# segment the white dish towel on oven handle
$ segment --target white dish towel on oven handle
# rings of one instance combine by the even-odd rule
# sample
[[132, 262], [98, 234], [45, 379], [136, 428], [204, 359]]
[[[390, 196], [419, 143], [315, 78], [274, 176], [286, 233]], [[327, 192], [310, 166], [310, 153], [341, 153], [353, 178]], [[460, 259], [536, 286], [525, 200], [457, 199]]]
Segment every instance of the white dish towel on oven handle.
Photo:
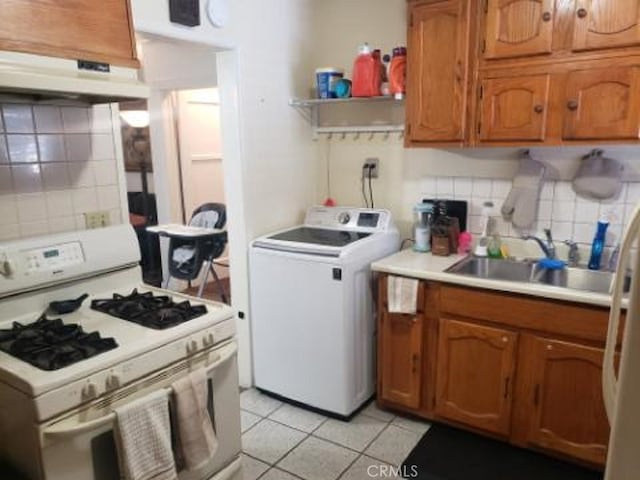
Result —
[[218, 448], [218, 442], [207, 406], [208, 396], [208, 379], [205, 369], [201, 368], [180, 379], [173, 383], [174, 401], [176, 416], [178, 447], [186, 470], [195, 470], [207, 463], [215, 454]]
[[121, 471], [125, 480], [177, 480], [177, 473], [172, 449], [169, 410], [169, 392], [165, 390], [159, 390], [116, 409], [116, 429], [115, 434]]
[[387, 282], [387, 295], [388, 309], [389, 313], [414, 314], [417, 312], [417, 301], [419, 280], [389, 275]]

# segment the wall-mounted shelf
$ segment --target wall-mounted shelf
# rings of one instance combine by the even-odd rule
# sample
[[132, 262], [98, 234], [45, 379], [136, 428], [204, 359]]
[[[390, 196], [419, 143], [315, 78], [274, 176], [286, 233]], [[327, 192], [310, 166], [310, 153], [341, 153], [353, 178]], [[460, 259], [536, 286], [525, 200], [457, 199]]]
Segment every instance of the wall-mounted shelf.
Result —
[[[291, 99], [289, 104], [303, 113], [312, 126], [314, 139], [323, 134], [366, 134], [374, 135], [378, 133], [388, 134], [405, 132], [403, 123], [404, 115], [404, 100], [397, 100], [392, 97], [371, 97], [369, 98], [322, 99]], [[338, 113], [342, 114], [337, 122], [335, 117], [326, 121], [321, 121], [321, 109], [329, 115]], [[371, 119], [371, 123], [365, 123]], [[378, 116], [382, 114], [382, 119]]]

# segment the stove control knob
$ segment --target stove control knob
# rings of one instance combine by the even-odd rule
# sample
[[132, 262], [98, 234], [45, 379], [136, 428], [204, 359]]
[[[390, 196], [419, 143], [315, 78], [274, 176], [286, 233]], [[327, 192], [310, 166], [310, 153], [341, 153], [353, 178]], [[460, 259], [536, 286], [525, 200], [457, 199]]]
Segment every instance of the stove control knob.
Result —
[[94, 398], [97, 397], [97, 388], [96, 384], [92, 382], [88, 382], [82, 389], [81, 391], [81, 395], [83, 400], [89, 400]]
[[351, 219], [351, 218], [348, 212], [341, 212], [338, 216], [338, 222], [341, 224], [348, 224]]
[[187, 348], [187, 354], [194, 354], [198, 349], [198, 345], [196, 341], [195, 340], [191, 340], [187, 342], [186, 350]]
[[212, 333], [206, 334], [203, 338], [202, 342], [204, 347], [208, 347], [214, 345], [215, 341], [214, 342], [214, 337]]
[[112, 374], [107, 377], [106, 382], [106, 388], [109, 390], [115, 389], [121, 386], [119, 375]]

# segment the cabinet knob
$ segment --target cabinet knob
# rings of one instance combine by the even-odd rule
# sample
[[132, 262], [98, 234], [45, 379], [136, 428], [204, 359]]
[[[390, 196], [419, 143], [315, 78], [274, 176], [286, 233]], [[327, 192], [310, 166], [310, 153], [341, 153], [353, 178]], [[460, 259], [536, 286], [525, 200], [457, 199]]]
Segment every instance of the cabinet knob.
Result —
[[574, 111], [577, 110], [579, 105], [577, 101], [575, 100], [570, 100], [567, 104], [567, 108], [570, 110]]
[[586, 9], [585, 8], [581, 8], [577, 10], [577, 15], [579, 18], [583, 18], [587, 17], [588, 13]]
[[553, 346], [550, 344], [548, 344], [546, 348], [550, 351], [553, 350]]
[[552, 16], [552, 14], [551, 13], [547, 11], [548, 12], [544, 12], [542, 16], [542, 20], [545, 22], [549, 22], [551, 20]]
[[536, 105], [534, 108], [534, 112], [539, 114], [544, 112], [544, 107], [541, 105]]
[[508, 337], [504, 336], [503, 335], [502, 340], [505, 344], [506, 343], [508, 342]]

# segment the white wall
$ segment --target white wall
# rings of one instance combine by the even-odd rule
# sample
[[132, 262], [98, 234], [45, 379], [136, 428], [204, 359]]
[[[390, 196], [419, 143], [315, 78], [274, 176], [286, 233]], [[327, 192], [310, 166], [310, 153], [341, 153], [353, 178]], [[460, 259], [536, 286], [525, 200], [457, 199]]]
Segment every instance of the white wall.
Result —
[[[223, 29], [211, 28], [203, 15], [203, 25], [192, 30], [168, 23], [167, 2], [152, 0], [132, 0], [135, 30], [148, 38], [161, 36], [185, 40], [211, 46], [215, 50], [228, 49], [218, 55], [216, 65], [218, 83], [221, 94], [223, 157], [232, 165], [225, 169], [225, 189], [229, 198], [229, 224], [233, 308], [247, 314], [244, 320], [238, 319], [240, 351], [241, 384], [248, 385], [252, 382], [251, 371], [247, 253], [249, 241], [259, 235], [300, 221], [306, 208], [313, 203], [316, 195], [316, 145], [311, 142], [306, 121], [288, 103], [289, 97], [307, 95], [310, 83], [311, 53], [315, 47], [309, 34], [313, 22], [311, 8], [313, 0], [231, 1], [231, 23]], [[157, 163], [159, 151], [167, 149], [157, 138], [152, 144], [155, 167], [162, 168]], [[170, 136], [168, 119], [152, 119], [151, 128], [161, 126]], [[148, 103], [167, 102], [160, 90]], [[156, 193], [162, 188], [156, 175]], [[202, 12], [207, 2], [201, 0]], [[144, 62], [149, 56], [144, 52]]]

